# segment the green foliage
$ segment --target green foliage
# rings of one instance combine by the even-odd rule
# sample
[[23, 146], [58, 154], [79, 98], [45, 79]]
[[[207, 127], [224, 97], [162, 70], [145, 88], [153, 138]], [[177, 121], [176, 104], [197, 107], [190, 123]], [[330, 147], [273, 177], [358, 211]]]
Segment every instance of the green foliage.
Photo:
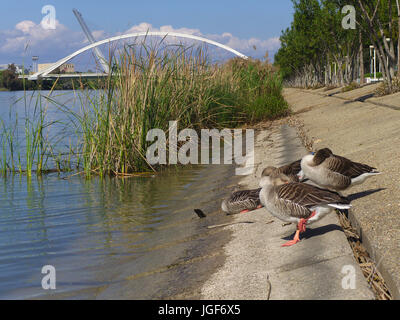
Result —
[[291, 27], [283, 31], [280, 38], [282, 45], [275, 57], [275, 65], [279, 66], [284, 79], [291, 79], [306, 74], [315, 79], [317, 83], [323, 83], [326, 79], [326, 72], [332, 72], [335, 63], [339, 73], [339, 77], [343, 77], [341, 66], [350, 61], [354, 64], [355, 54], [359, 48], [358, 40], [359, 34], [358, 30], [345, 30], [342, 26], [342, 20], [344, 16], [341, 11], [344, 6], [350, 4], [349, 1], [329, 0], [293, 0], [293, 4], [295, 10]]
[[275, 64], [279, 66], [284, 78], [288, 78], [307, 64], [314, 63], [322, 54], [325, 46], [321, 42], [321, 38], [324, 36], [321, 31], [320, 25], [324, 17], [320, 7], [319, 1], [315, 0], [303, 0], [299, 1], [293, 1], [295, 11], [291, 27], [282, 32], [280, 39], [281, 43], [281, 47], [275, 56]]
[[8, 69], [3, 71], [1, 77], [1, 81], [0, 86], [7, 89], [12, 90], [21, 90], [22, 88], [22, 83], [18, 77], [16, 70], [16, 68], [14, 64], [8, 65]]
[[[365, 78], [366, 77], [374, 78], [374, 73], [369, 73], [365, 74]], [[376, 72], [376, 77], [378, 78], [382, 78], [383, 75], [382, 72]]]

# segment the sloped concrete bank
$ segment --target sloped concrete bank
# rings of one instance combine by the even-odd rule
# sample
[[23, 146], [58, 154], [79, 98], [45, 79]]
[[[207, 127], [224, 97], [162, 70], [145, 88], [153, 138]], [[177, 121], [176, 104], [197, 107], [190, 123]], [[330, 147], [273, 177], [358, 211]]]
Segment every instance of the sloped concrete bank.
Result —
[[[302, 236], [302, 241], [291, 247], [282, 248], [281, 245], [294, 235], [296, 225], [283, 226], [282, 222], [264, 209], [260, 209], [244, 214], [234, 216], [234, 222], [253, 222], [251, 223], [239, 223], [225, 228], [232, 232], [232, 240], [223, 247], [226, 257], [224, 265], [208, 279], [201, 289], [202, 299], [310, 299], [308, 300], [323, 299], [331, 300], [336, 299], [375, 299], [355, 259], [343, 231], [338, 222], [337, 216], [333, 214], [310, 226]], [[281, 122], [277, 122], [270, 127], [258, 130], [255, 149], [255, 170], [253, 174], [242, 179], [240, 183], [243, 188], [257, 188], [262, 170], [269, 165], [279, 166], [298, 159], [307, 152], [297, 134], [295, 129]]]
[[314, 90], [286, 89], [285, 96], [297, 118], [304, 124], [305, 135], [314, 150], [328, 146], [336, 153], [358, 162], [362, 162], [378, 168], [383, 174], [370, 179], [363, 184], [352, 188], [344, 194], [353, 198], [353, 207], [349, 213], [349, 219], [358, 232], [364, 245], [375, 262], [377, 268], [382, 275], [394, 299], [400, 299], [400, 165], [400, 94], [396, 94], [382, 97], [373, 97], [360, 101], [360, 97], [369, 96], [373, 91], [375, 86], [368, 86], [345, 93], [336, 92], [332, 95], [322, 89]]

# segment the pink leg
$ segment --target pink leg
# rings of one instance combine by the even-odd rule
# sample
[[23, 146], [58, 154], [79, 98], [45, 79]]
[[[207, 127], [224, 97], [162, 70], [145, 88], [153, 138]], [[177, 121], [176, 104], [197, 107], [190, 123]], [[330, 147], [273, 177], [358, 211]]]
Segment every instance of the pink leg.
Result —
[[294, 240], [291, 240], [282, 245], [282, 247], [292, 246], [293, 245], [300, 241], [300, 233], [302, 233], [306, 231], [306, 227], [307, 221], [311, 218], [315, 216], [316, 212], [317, 211], [313, 211], [310, 216], [306, 219], [300, 219], [299, 223], [298, 224], [296, 233], [293, 239]]
[[298, 224], [298, 231], [299, 229], [301, 233], [305, 232], [306, 231], [306, 227], [307, 219], [300, 219], [299, 223]]
[[282, 247], [286, 247], [291, 246], [295, 244], [300, 241], [300, 236], [299, 238], [300, 232], [300, 230], [297, 230], [295, 235], [293, 239], [294, 240], [291, 240], [282, 245]]

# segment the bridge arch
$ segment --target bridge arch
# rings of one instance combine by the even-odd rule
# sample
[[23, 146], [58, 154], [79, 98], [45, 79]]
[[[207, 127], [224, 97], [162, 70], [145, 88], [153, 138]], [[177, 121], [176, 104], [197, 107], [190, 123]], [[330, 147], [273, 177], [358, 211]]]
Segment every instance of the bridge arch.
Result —
[[61, 59], [46, 69], [29, 76], [28, 80], [35, 80], [42, 76], [45, 76], [73, 58], [78, 55], [84, 52], [104, 44], [112, 42], [129, 38], [145, 36], [159, 36], [163, 37], [170, 36], [185, 38], [196, 40], [208, 43], [226, 50], [231, 52], [240, 57], [244, 59], [248, 59], [248, 57], [241, 53], [227, 46], [212, 40], [197, 36], [193, 35], [179, 33], [173, 32], [140, 32], [136, 33], [132, 33], [113, 37], [103, 40], [96, 42], [78, 50], [71, 54]]

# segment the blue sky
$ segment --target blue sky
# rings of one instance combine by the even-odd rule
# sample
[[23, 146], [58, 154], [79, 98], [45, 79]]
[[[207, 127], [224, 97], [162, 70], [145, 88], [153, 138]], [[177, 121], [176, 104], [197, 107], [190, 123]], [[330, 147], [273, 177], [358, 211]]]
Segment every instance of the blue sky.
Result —
[[[168, 30], [199, 35], [228, 45], [245, 54], [261, 58], [267, 49], [272, 56], [279, 47], [278, 39], [283, 29], [289, 27], [293, 12], [291, 0], [251, 0], [243, 1], [211, 0], [194, 1], [190, 0], [182, 1], [136, 1], [118, 0], [110, 1], [74, 0], [66, 1], [55, 0], [51, 1], [25, 0], [12, 1], [6, 0], [1, 3], [2, 18], [0, 20], [0, 64], [12, 62], [20, 63], [32, 55], [39, 55], [41, 62], [55, 61], [86, 45], [86, 40], [76, 19], [72, 12], [72, 8], [77, 8], [82, 14], [86, 22], [97, 40], [123, 33], [147, 29], [154, 30]], [[42, 30], [40, 23], [43, 17], [41, 10], [44, 5], [53, 5], [56, 10], [56, 30]], [[24, 55], [24, 47], [29, 43], [28, 48]], [[254, 44], [258, 50], [253, 49]]]

